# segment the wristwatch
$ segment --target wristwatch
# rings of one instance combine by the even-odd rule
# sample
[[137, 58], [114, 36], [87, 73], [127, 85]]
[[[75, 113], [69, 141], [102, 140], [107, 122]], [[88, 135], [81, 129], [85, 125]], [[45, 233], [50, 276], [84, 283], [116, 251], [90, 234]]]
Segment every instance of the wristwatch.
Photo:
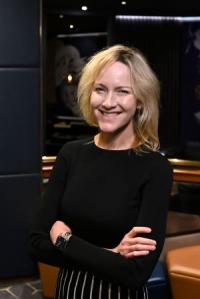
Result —
[[67, 231], [67, 232], [62, 233], [58, 235], [57, 240], [56, 238], [55, 246], [59, 248], [65, 248], [67, 245], [72, 235], [71, 232]]

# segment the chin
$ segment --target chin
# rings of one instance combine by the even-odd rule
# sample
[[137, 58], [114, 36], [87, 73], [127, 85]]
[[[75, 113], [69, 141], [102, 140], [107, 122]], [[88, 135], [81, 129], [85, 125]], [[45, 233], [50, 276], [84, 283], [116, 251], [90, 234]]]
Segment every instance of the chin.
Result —
[[117, 127], [106, 125], [99, 125], [99, 128], [101, 132], [108, 133], [113, 133], [119, 130], [119, 128]]

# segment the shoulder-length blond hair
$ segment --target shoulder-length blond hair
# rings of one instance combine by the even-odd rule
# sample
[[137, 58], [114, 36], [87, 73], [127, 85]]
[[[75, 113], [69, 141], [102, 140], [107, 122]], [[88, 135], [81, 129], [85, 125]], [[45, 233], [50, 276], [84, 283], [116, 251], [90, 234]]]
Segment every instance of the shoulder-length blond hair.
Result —
[[143, 151], [144, 149], [157, 150], [159, 147], [158, 128], [159, 108], [160, 87], [159, 82], [155, 74], [151, 68], [143, 54], [138, 49], [129, 47], [122, 45], [116, 45], [97, 52], [89, 61], [82, 70], [78, 88], [78, 100], [82, 114], [85, 119], [90, 125], [97, 126], [97, 123], [92, 109], [90, 103], [90, 98], [96, 78], [104, 66], [116, 62], [120, 62], [128, 66], [131, 75], [133, 92], [139, 105], [133, 118], [135, 131], [137, 142], [134, 146], [134, 149], [138, 151]]

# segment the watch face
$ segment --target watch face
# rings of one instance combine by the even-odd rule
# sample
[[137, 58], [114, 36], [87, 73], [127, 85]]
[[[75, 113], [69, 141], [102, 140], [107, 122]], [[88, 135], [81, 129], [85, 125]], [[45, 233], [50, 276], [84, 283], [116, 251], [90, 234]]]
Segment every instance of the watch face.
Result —
[[58, 237], [55, 244], [56, 247], [61, 248], [65, 247], [66, 243], [66, 241], [62, 236], [58, 236]]
[[68, 242], [72, 235], [70, 232], [66, 232], [61, 234], [57, 237], [56, 241], [55, 246], [59, 248], [65, 248], [67, 246]]

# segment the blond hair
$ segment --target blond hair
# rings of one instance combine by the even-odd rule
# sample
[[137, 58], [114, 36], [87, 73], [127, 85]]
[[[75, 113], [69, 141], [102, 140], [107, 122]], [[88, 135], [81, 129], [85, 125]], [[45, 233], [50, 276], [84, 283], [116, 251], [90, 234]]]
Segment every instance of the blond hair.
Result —
[[133, 118], [135, 131], [137, 142], [134, 146], [134, 149], [140, 151], [145, 148], [153, 150], [157, 150], [159, 147], [158, 128], [159, 108], [160, 86], [157, 78], [144, 56], [138, 49], [129, 47], [122, 45], [116, 45], [97, 52], [89, 61], [82, 70], [78, 88], [78, 100], [82, 114], [85, 119], [90, 125], [97, 126], [97, 123], [92, 109], [90, 103], [90, 99], [94, 84], [97, 77], [100, 72], [105, 66], [116, 62], [120, 62], [124, 64], [129, 68], [132, 80], [132, 85], [134, 94], [138, 103], [138, 107]]

